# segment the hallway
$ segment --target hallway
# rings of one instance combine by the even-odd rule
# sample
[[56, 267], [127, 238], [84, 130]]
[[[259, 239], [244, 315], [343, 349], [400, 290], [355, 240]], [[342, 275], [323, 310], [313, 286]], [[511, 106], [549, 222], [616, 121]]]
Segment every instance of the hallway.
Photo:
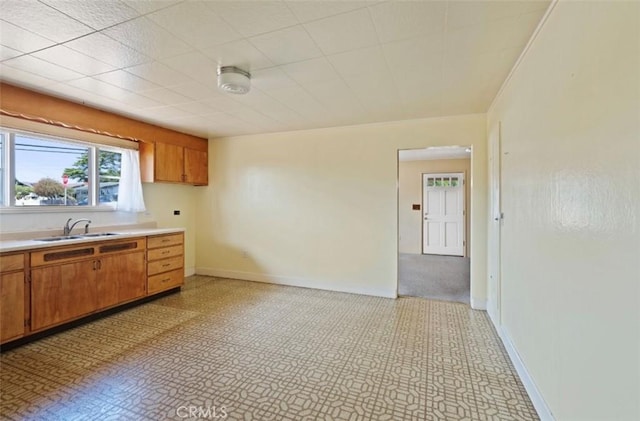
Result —
[[465, 257], [417, 254], [400, 253], [398, 263], [398, 295], [403, 296], [412, 296], [444, 301], [470, 303], [470, 259]]

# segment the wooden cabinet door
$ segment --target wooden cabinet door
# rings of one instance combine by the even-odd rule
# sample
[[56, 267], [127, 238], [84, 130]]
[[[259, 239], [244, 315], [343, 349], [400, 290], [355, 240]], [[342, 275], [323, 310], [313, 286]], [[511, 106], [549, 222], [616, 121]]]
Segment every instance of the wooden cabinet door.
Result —
[[95, 259], [59, 265], [32, 269], [31, 274], [32, 278], [31, 287], [31, 324], [32, 330], [37, 330], [64, 322], [91, 313], [97, 309], [97, 298], [96, 275], [97, 268]]
[[96, 283], [97, 283], [98, 303], [99, 308], [109, 307], [120, 303], [144, 296], [146, 292], [146, 277], [144, 251], [103, 257], [99, 259]]
[[156, 181], [183, 182], [184, 147], [178, 146], [159, 142], [155, 144], [155, 177]]
[[24, 333], [25, 309], [25, 281], [23, 272], [16, 272], [14, 273], [4, 274], [0, 275], [0, 342], [4, 342], [10, 339], [19, 337]]
[[206, 151], [201, 151], [185, 148], [184, 151], [184, 169], [186, 177], [186, 182], [196, 185], [208, 185], [208, 155]]

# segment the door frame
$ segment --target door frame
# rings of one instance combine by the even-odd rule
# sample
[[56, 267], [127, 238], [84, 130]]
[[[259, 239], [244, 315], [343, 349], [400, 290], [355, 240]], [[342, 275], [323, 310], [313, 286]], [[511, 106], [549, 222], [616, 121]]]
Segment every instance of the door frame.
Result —
[[467, 223], [466, 200], [466, 175], [464, 171], [460, 172], [449, 172], [427, 173], [422, 173], [421, 176], [422, 193], [421, 204], [422, 208], [421, 229], [421, 250], [422, 254], [438, 254], [436, 253], [425, 253], [424, 248], [425, 218], [424, 212], [426, 211], [424, 204], [425, 204], [425, 198], [424, 194], [425, 190], [424, 184], [425, 176], [441, 176], [445, 177], [454, 176], [458, 176], [462, 181], [462, 240], [462, 255], [452, 255], [450, 256], [463, 257], [467, 257], [466, 242], [466, 238], [467, 234], [466, 229]]
[[503, 220], [501, 197], [502, 183], [501, 121], [497, 125], [489, 130], [488, 171], [488, 185], [489, 213], [487, 235], [488, 246], [487, 265], [487, 311], [495, 326], [499, 328], [502, 324], [501, 311], [502, 270], [501, 253], [501, 235]]

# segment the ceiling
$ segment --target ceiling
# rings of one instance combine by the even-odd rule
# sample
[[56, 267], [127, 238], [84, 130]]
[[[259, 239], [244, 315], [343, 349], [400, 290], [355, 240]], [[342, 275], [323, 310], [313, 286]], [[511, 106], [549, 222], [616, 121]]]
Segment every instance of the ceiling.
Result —
[[[485, 112], [551, 1], [240, 1], [106, 0], [0, 0], [0, 80], [202, 137], [213, 137], [339, 126], [419, 118]], [[217, 91], [216, 72], [217, 65], [235, 65], [252, 73], [252, 91], [246, 95], [234, 95]]]

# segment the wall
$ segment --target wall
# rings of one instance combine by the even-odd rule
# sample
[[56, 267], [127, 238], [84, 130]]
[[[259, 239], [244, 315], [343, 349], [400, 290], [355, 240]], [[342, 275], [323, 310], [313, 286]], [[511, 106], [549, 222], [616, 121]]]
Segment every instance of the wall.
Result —
[[640, 200], [640, 2], [568, 2], [560, 1], [555, 6], [528, 52], [488, 114], [488, 130], [502, 122], [502, 206], [505, 216], [502, 232], [502, 334], [514, 347], [553, 416], [559, 420], [640, 420], [640, 232], [639, 228]]
[[[147, 209], [145, 213], [134, 213], [107, 211], [94, 211], [84, 210], [76, 211], [69, 209], [58, 211], [48, 209], [44, 212], [31, 212], [27, 209], [3, 210], [0, 214], [0, 234], [28, 231], [37, 231], [58, 230], [61, 234], [63, 225], [68, 218], [87, 218], [92, 220], [92, 228], [155, 222], [159, 228], [185, 228], [185, 271], [189, 276], [195, 272], [195, 197], [201, 189], [197, 187], [162, 183], [148, 184], [144, 182], [143, 186], [145, 202]], [[181, 216], [173, 216], [173, 209], [181, 210]]]
[[471, 159], [439, 159], [437, 160], [407, 161], [399, 161], [398, 182], [398, 198], [399, 208], [398, 212], [399, 238], [399, 253], [422, 254], [422, 221], [423, 210], [412, 210], [412, 204], [420, 204], [422, 209], [423, 188], [422, 183], [422, 173], [444, 173], [463, 172], [465, 179], [465, 209], [466, 239], [465, 256], [469, 256], [469, 246], [471, 232], [470, 227], [471, 194], [469, 180], [471, 173]]
[[[197, 187], [185, 185], [162, 183], [143, 183], [145, 203], [147, 210], [146, 214], [140, 217], [156, 221], [158, 228], [185, 228], [185, 272], [187, 276], [195, 273], [196, 261], [196, 232], [198, 228], [196, 221], [196, 198], [204, 191], [202, 187]], [[174, 215], [173, 210], [179, 210], [181, 215]]]
[[398, 218], [397, 213], [397, 150], [449, 145], [474, 145], [474, 158], [479, 164], [473, 168], [475, 209], [471, 224], [474, 241], [470, 248], [479, 258], [472, 261], [472, 294], [478, 307], [485, 304], [486, 247], [486, 168], [485, 115], [464, 116], [303, 131], [235, 137], [210, 140], [210, 185], [198, 199], [197, 266], [198, 273], [392, 297], [396, 297], [397, 285]]

